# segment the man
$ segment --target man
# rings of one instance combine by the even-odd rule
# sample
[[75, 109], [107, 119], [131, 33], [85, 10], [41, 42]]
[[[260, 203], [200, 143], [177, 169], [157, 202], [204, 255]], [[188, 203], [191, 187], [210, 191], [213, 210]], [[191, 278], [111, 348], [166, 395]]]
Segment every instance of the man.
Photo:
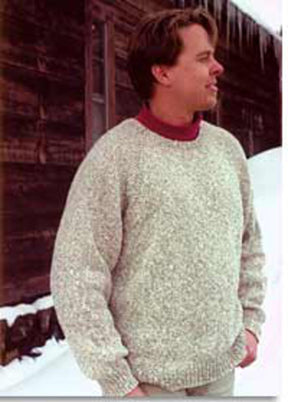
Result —
[[254, 212], [252, 194], [245, 155], [237, 140], [228, 132], [203, 121], [199, 112], [213, 108], [217, 101], [217, 80], [224, 70], [214, 54], [217, 37], [217, 28], [211, 16], [202, 9], [160, 11], [143, 19], [131, 40], [128, 67], [131, 79], [144, 104], [139, 116], [124, 121], [101, 137], [81, 164], [73, 181], [55, 242], [51, 285], [58, 316], [68, 341], [80, 367], [87, 376], [98, 381], [104, 394], [110, 396], [139, 396], [159, 394], [232, 396], [235, 366], [245, 367], [255, 360], [264, 314], [261, 308], [265, 291], [265, 280], [262, 274], [264, 261], [258, 224]]

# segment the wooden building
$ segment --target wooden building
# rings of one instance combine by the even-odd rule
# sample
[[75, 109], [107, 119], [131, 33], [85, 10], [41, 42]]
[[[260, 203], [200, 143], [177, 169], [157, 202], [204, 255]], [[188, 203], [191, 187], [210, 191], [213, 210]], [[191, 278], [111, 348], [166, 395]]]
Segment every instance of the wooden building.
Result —
[[[139, 109], [140, 103], [131, 85], [126, 69], [128, 39], [136, 23], [145, 13], [167, 8], [203, 5], [216, 17], [220, 28], [220, 38], [217, 56], [227, 69], [220, 81], [221, 92], [218, 106], [211, 112], [205, 113], [207, 119], [228, 129], [240, 140], [248, 156], [281, 145], [281, 129], [279, 63], [281, 55], [281, 40], [254, 22], [226, 0], [179, 1], [156, 0], [2, 0], [0, 4], [0, 21], [1, 31], [0, 58], [1, 188], [2, 223], [0, 236], [2, 241], [0, 280], [0, 307], [29, 303], [50, 293], [49, 276], [54, 240], [69, 186], [79, 164], [92, 144], [108, 129], [127, 117], [135, 115]], [[0, 314], [0, 364], [6, 364], [14, 358], [29, 351], [33, 346], [43, 344], [51, 335], [62, 336], [52, 307], [35, 314], [27, 314], [17, 318], [12, 326]]]

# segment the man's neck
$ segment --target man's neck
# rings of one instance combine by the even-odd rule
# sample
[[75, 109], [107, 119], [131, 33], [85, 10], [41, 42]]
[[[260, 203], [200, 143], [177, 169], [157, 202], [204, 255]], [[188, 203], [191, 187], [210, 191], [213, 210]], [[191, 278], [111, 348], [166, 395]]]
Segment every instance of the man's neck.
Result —
[[183, 126], [191, 124], [193, 120], [194, 116], [194, 112], [188, 112], [184, 110], [175, 110], [176, 108], [171, 105], [169, 105], [165, 102], [162, 103], [151, 100], [147, 105], [149, 108], [152, 114], [165, 123], [170, 124], [176, 126]]

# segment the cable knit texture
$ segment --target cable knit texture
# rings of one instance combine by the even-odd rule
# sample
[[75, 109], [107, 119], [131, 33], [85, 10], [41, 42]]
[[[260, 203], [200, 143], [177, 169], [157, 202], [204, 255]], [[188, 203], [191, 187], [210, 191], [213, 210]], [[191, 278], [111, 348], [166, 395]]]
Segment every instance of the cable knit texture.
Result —
[[151, 131], [131, 117], [109, 131], [97, 141], [81, 164], [73, 180], [55, 241], [51, 277], [51, 288], [59, 320], [78, 363], [85, 375], [99, 382], [105, 396], [124, 396], [142, 382], [154, 384], [171, 391], [198, 386], [216, 380], [229, 373], [245, 356], [245, 328], [250, 329], [259, 339], [265, 316], [261, 308], [267, 283], [262, 273], [264, 260], [259, 229], [253, 206], [253, 199], [245, 155], [238, 141], [229, 132], [203, 121], [197, 138], [192, 141], [179, 141], [166, 138]]

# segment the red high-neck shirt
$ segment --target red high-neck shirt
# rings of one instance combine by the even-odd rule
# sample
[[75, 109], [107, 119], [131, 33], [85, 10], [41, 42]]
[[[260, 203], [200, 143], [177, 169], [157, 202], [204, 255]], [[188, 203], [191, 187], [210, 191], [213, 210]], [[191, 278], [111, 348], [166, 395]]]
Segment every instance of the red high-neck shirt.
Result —
[[174, 140], [183, 141], [190, 141], [196, 139], [199, 133], [200, 124], [203, 116], [199, 113], [195, 114], [195, 118], [190, 124], [182, 125], [173, 125], [165, 122], [156, 117], [146, 105], [144, 104], [136, 118], [138, 121], [149, 129], [166, 138]]

